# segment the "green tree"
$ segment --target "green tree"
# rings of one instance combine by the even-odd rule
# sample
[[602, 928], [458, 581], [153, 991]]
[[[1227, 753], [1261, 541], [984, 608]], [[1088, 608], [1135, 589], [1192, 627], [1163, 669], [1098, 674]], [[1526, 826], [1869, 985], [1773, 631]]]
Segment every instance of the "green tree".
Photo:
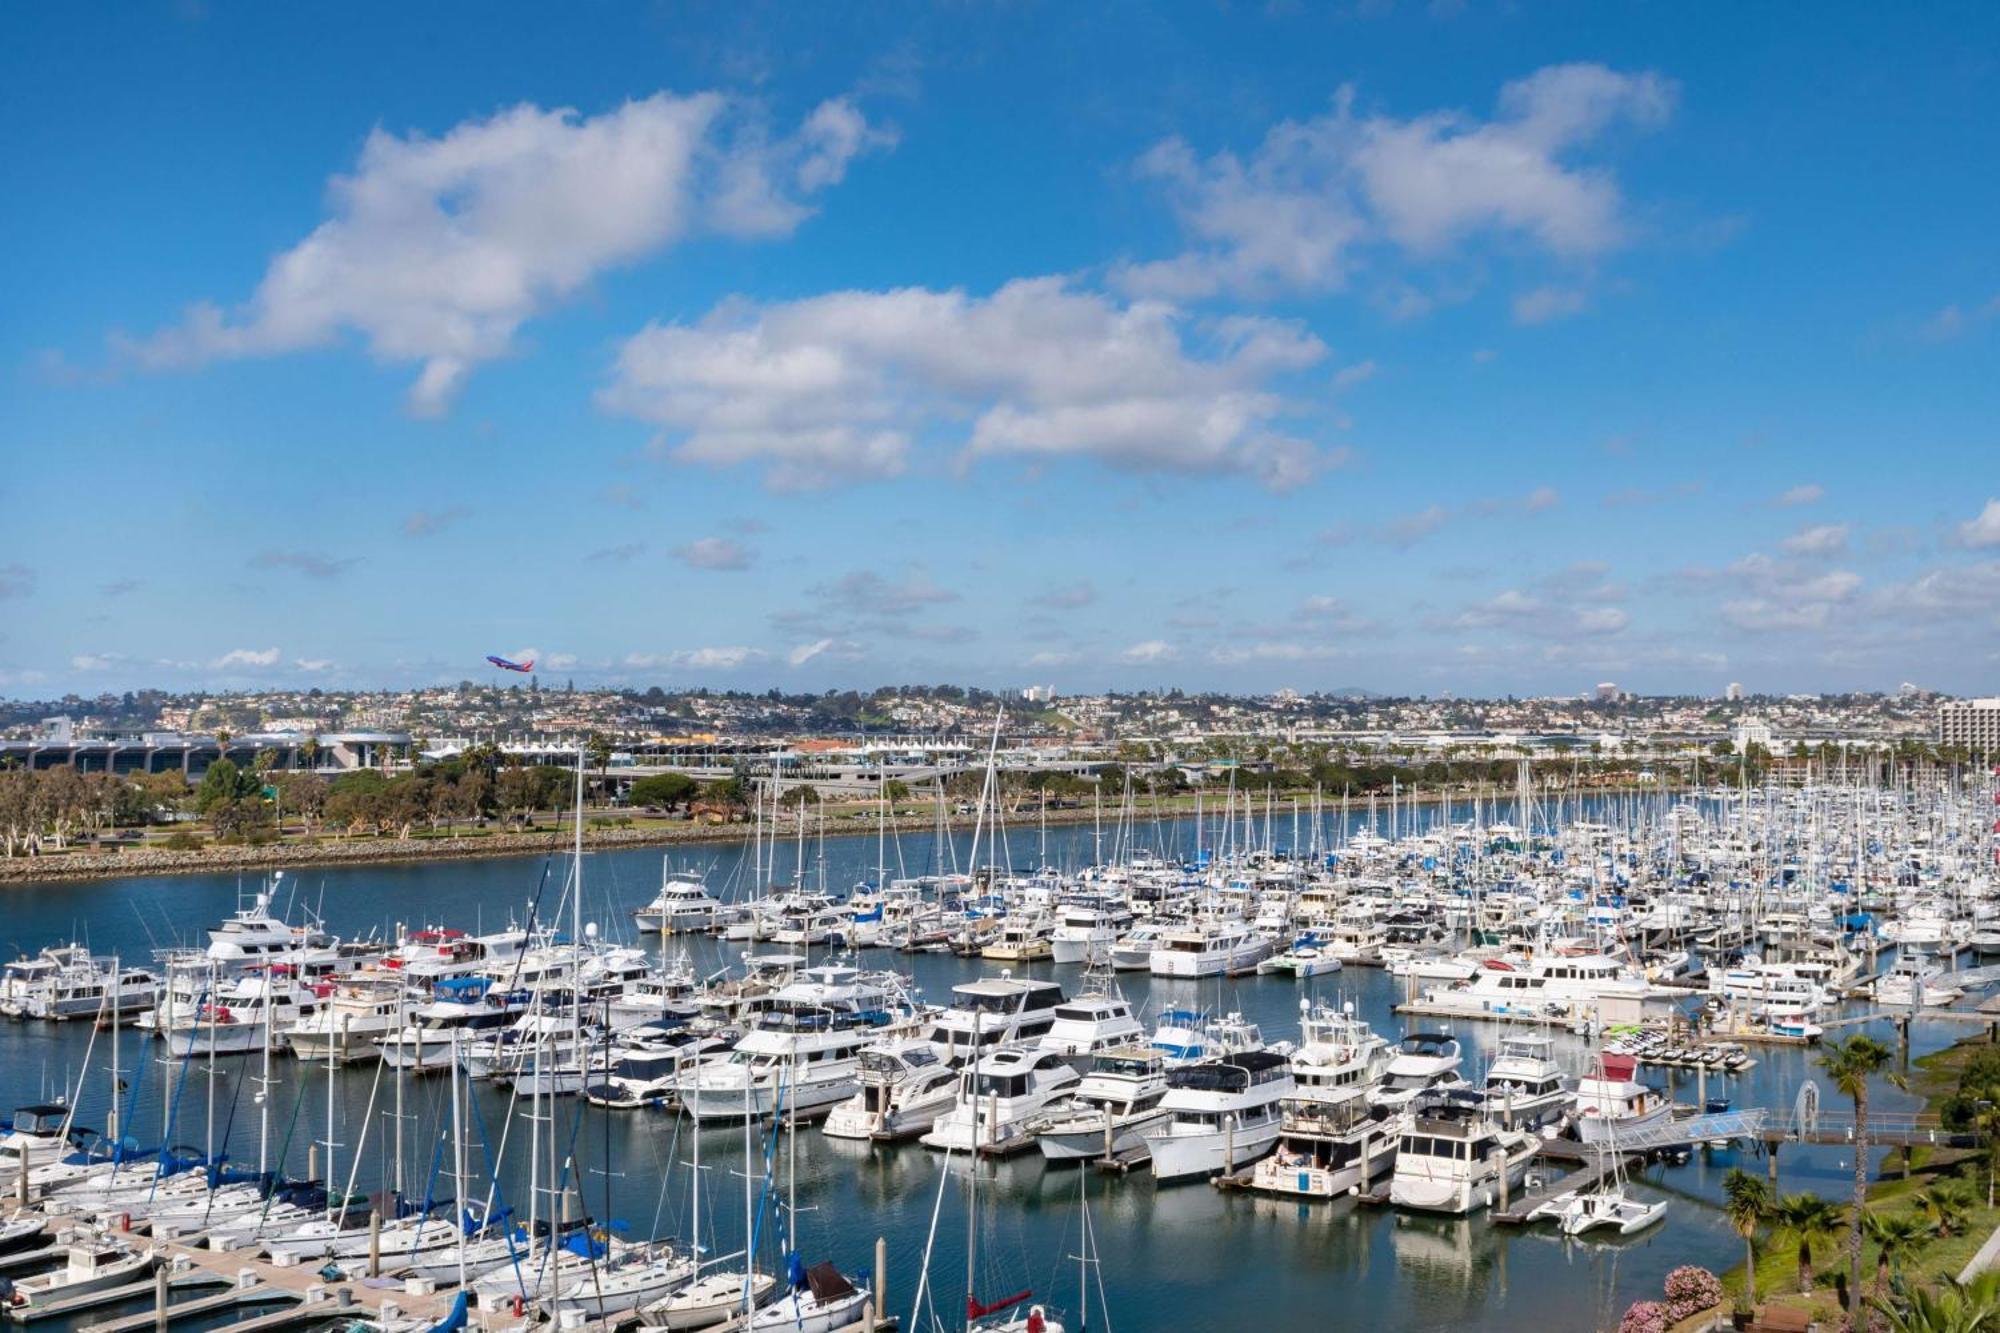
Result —
[[[1845, 1210], [1814, 1194], [1808, 1192], [1786, 1196], [1778, 1201], [1772, 1214], [1779, 1227], [1795, 1241], [1800, 1293], [1809, 1292], [1813, 1286], [1814, 1272], [1813, 1246], [1837, 1230], [1845, 1219]], [[1858, 1292], [1858, 1284], [1849, 1289]]]
[[[1868, 1174], [1867, 1128], [1869, 1079], [1887, 1068], [1894, 1054], [1889, 1047], [1862, 1033], [1826, 1048], [1817, 1061], [1841, 1094], [1850, 1098], [1855, 1108], [1854, 1183], [1848, 1243], [1850, 1300], [1857, 1300], [1861, 1289], [1863, 1216], [1866, 1209]], [[1900, 1088], [1904, 1080], [1892, 1073], [1889, 1080]]]
[[630, 800], [633, 805], [653, 807], [672, 808], [686, 805], [699, 790], [699, 783], [689, 775], [681, 773], [664, 773], [637, 779], [630, 788]]
[[1900, 1270], [1902, 1260], [1921, 1246], [1929, 1237], [1931, 1229], [1922, 1215], [1908, 1212], [1891, 1213], [1871, 1210], [1865, 1214], [1864, 1231], [1878, 1248], [1878, 1264], [1871, 1302], [1878, 1309], [1886, 1291], [1892, 1270]]
[[1968, 1182], [1955, 1178], [1944, 1178], [1936, 1181], [1926, 1190], [1916, 1197], [1916, 1202], [1928, 1218], [1931, 1229], [1940, 1237], [1951, 1237], [1962, 1228], [1966, 1215], [1976, 1201], [1973, 1188]]
[[219, 805], [253, 796], [261, 790], [261, 783], [256, 774], [242, 771], [234, 762], [224, 758], [218, 758], [207, 770], [195, 793], [194, 801], [197, 812], [206, 816]]
[[1764, 1180], [1740, 1168], [1731, 1168], [1723, 1180], [1725, 1212], [1732, 1227], [1743, 1240], [1746, 1248], [1745, 1303], [1754, 1310], [1756, 1300], [1756, 1252], [1755, 1241], [1757, 1230], [1770, 1214], [1772, 1204], [1771, 1191]]

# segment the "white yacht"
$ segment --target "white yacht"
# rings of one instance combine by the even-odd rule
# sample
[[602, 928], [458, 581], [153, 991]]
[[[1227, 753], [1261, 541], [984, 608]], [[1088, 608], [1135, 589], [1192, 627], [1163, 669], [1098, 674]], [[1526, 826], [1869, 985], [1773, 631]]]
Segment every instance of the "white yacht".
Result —
[[318, 1010], [283, 1028], [273, 1042], [290, 1048], [299, 1059], [321, 1063], [354, 1063], [380, 1058], [377, 1041], [404, 1028], [412, 1005], [400, 980], [352, 980], [335, 990]]
[[670, 866], [663, 868], [662, 888], [652, 901], [633, 912], [638, 930], [650, 933], [700, 932], [711, 928], [724, 908], [721, 902], [708, 893], [703, 876], [691, 871], [674, 871]]
[[1471, 980], [1428, 992], [1425, 1001], [1474, 1014], [1544, 1016], [1587, 1009], [1592, 1003], [1606, 998], [1641, 999], [1650, 991], [1650, 984], [1627, 964], [1600, 954], [1571, 956], [1551, 955], [1518, 962], [1500, 958], [1487, 959]]
[[893, 1141], [914, 1137], [931, 1129], [956, 1103], [962, 1075], [950, 1064], [950, 1049], [928, 1039], [906, 1038], [866, 1047], [859, 1054], [859, 1087], [853, 1096], [834, 1107], [820, 1128], [828, 1137]]
[[1335, 1106], [1364, 1099], [1385, 1078], [1392, 1059], [1389, 1042], [1354, 1015], [1351, 1001], [1337, 1009], [1330, 1004], [1301, 1001], [1302, 1040], [1291, 1054], [1291, 1067], [1296, 1086], [1296, 1101]]
[[1947, 969], [1935, 955], [1922, 953], [1906, 943], [1900, 947], [1892, 968], [1874, 983], [1873, 998], [1881, 1005], [1944, 1007], [1963, 996], [1963, 990], [1950, 984], [1946, 977]]
[[120, 966], [109, 957], [93, 956], [83, 944], [43, 948], [35, 958], [24, 958], [0, 968], [0, 1014], [33, 1019], [104, 1018], [134, 1019], [155, 1007], [163, 989], [158, 977], [146, 969]]
[[403, 1027], [378, 1037], [373, 1044], [380, 1058], [392, 1069], [429, 1073], [450, 1066], [454, 1042], [468, 1036], [491, 1036], [514, 1024], [532, 999], [526, 992], [502, 992], [482, 976], [445, 979], [434, 986], [430, 1001], [408, 1005]]
[[309, 986], [294, 975], [287, 965], [276, 964], [224, 983], [195, 1011], [176, 1016], [159, 1029], [175, 1058], [246, 1053], [261, 1049], [266, 1041], [279, 1045], [278, 1035], [321, 1009], [325, 985]]
[[1445, 1034], [1420, 1032], [1406, 1035], [1391, 1059], [1382, 1081], [1367, 1097], [1371, 1104], [1385, 1109], [1400, 1110], [1409, 1106], [1420, 1093], [1464, 1086], [1460, 1071], [1462, 1057], [1459, 1042]]
[[1170, 1113], [1161, 1104], [1168, 1088], [1165, 1058], [1156, 1048], [1141, 1044], [1099, 1050], [1074, 1092], [1050, 1107], [1036, 1134], [1036, 1142], [1045, 1159], [1052, 1161], [1077, 1161], [1102, 1157], [1119, 1158], [1145, 1150], [1145, 1135], [1163, 1125]]
[[49, 1307], [88, 1293], [139, 1282], [156, 1264], [151, 1250], [139, 1250], [114, 1238], [80, 1235], [67, 1247], [64, 1265], [51, 1271], [14, 1279], [6, 1313], [17, 1322], [26, 1323], [49, 1314]]
[[1121, 971], [1150, 970], [1152, 953], [1158, 948], [1165, 933], [1165, 926], [1143, 921], [1120, 938], [1108, 951], [1113, 968]]
[[1049, 1105], [1081, 1082], [1079, 1073], [1063, 1055], [1020, 1044], [989, 1052], [968, 1068], [957, 1102], [919, 1141], [928, 1147], [963, 1152], [1004, 1153], [1028, 1146], [1040, 1117]]
[[1063, 903], [1059, 907], [1057, 920], [1051, 939], [1051, 958], [1058, 964], [1084, 963], [1094, 954], [1107, 954], [1131, 925], [1135, 916], [1122, 900], [1107, 895]]
[[1204, 1012], [1184, 1009], [1168, 1009], [1161, 1012], [1149, 1041], [1150, 1045], [1161, 1053], [1170, 1068], [1199, 1063], [1266, 1048], [1260, 1028], [1240, 1014], [1235, 1012], [1216, 1018]]
[[1087, 1068], [1097, 1051], [1146, 1041], [1146, 1030], [1122, 995], [1110, 990], [1084, 993], [1055, 1007], [1053, 1025], [1037, 1040], [1040, 1048], [1066, 1056], [1080, 1069]]
[[781, 989], [724, 1062], [705, 1066], [682, 1084], [681, 1103], [685, 1112], [700, 1121], [816, 1115], [853, 1096], [859, 1087], [859, 1052], [882, 1038], [892, 1020], [888, 990], [849, 967], [825, 965], [802, 970], [797, 980]]
[[1412, 1108], [1399, 1139], [1390, 1190], [1391, 1203], [1400, 1208], [1463, 1215], [1498, 1202], [1504, 1175], [1508, 1192], [1520, 1184], [1535, 1153], [1538, 1139], [1527, 1132], [1507, 1129], [1487, 1113], [1485, 1097], [1475, 1092], [1463, 1090], [1427, 1095]]
[[1295, 980], [1303, 980], [1339, 971], [1343, 964], [1339, 956], [1314, 932], [1308, 932], [1295, 938], [1287, 949], [1260, 962], [1257, 969], [1259, 973], [1288, 976]]
[[229, 964], [251, 963], [304, 949], [329, 947], [335, 941], [318, 928], [290, 926], [271, 912], [270, 905], [283, 880], [284, 871], [273, 873], [270, 889], [257, 893], [249, 907], [239, 909], [219, 925], [208, 931], [207, 957], [215, 962]]
[[1598, 1068], [1578, 1081], [1575, 1127], [1579, 1138], [1586, 1143], [1610, 1142], [1667, 1119], [1671, 1113], [1671, 1102], [1660, 1090], [1635, 1080], [1636, 1060], [1631, 1056], [1607, 1052], [1600, 1054]]
[[1507, 1033], [1501, 1039], [1500, 1054], [1489, 1067], [1483, 1085], [1491, 1113], [1506, 1127], [1533, 1130], [1561, 1121], [1576, 1105], [1576, 1095], [1567, 1087], [1562, 1068], [1553, 1060], [1554, 1040], [1541, 1033]]
[[1283, 1102], [1277, 1151], [1255, 1164], [1250, 1186], [1254, 1191], [1284, 1196], [1329, 1199], [1365, 1189], [1394, 1165], [1400, 1116], [1390, 1110], [1370, 1107], [1362, 1097], [1329, 1103], [1299, 1095]]
[[1295, 1089], [1287, 1057], [1275, 1051], [1250, 1051], [1213, 1063], [1184, 1066], [1169, 1072], [1169, 1088], [1161, 1103], [1169, 1118], [1144, 1136], [1155, 1178], [1162, 1182], [1212, 1176], [1263, 1156], [1276, 1144], [1282, 1119], [1281, 1104]]
[[932, 1019], [926, 1037], [947, 1047], [953, 1064], [963, 1064], [979, 1054], [1011, 1043], [1041, 1039], [1054, 1027], [1056, 1008], [1066, 1002], [1060, 983], [1004, 976], [954, 985], [951, 1005]]
[[1247, 922], [1228, 919], [1214, 919], [1166, 930], [1157, 942], [1147, 962], [1153, 975], [1177, 978], [1198, 978], [1235, 974], [1253, 969], [1271, 952], [1270, 942], [1255, 933]]

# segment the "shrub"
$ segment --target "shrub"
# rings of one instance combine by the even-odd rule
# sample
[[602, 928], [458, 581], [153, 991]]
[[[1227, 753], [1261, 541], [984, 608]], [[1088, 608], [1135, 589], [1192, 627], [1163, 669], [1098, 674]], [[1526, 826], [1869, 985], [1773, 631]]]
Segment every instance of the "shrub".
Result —
[[1724, 1297], [1720, 1279], [1709, 1270], [1688, 1264], [1670, 1271], [1665, 1281], [1668, 1321], [1676, 1323], [1692, 1315], [1719, 1305]]
[[1634, 1304], [1626, 1311], [1619, 1325], [1619, 1333], [1664, 1333], [1670, 1322], [1668, 1307], [1659, 1302], [1643, 1301]]
[[175, 851], [196, 851], [203, 847], [202, 839], [185, 830], [180, 830], [169, 835], [161, 844], [164, 849]]

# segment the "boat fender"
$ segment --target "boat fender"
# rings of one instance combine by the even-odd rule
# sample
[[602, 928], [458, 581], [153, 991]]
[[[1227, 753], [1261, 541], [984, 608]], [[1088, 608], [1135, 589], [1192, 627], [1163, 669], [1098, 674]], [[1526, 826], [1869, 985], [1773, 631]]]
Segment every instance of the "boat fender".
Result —
[[1026, 1324], [1026, 1333], [1044, 1333], [1046, 1327], [1043, 1306], [1037, 1305], [1030, 1308]]
[[526, 1311], [526, 1305], [525, 1298], [519, 1293], [510, 1298], [509, 1305], [510, 1312], [514, 1318], [520, 1318], [524, 1316]]
[[124, 1212], [119, 1215], [118, 1222], [118, 1229], [122, 1232], [129, 1232], [131, 1229], [131, 1216], [129, 1212]]

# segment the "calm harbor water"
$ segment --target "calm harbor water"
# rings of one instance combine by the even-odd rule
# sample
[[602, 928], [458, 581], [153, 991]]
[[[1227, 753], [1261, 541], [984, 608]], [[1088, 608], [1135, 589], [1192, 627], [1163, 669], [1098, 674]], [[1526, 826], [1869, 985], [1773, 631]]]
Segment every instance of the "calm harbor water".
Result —
[[[1725, 1269], [1742, 1251], [1717, 1209], [1721, 1177], [1732, 1164], [1764, 1169], [1750, 1152], [1713, 1151], [1680, 1168], [1649, 1167], [1637, 1191], [1673, 1201], [1665, 1225], [1618, 1243], [1569, 1243], [1545, 1230], [1493, 1228], [1480, 1217], [1438, 1220], [1340, 1202], [1310, 1206], [1218, 1192], [1203, 1183], [1158, 1187], [1143, 1173], [1121, 1179], [1044, 1167], [1036, 1154], [980, 1168], [981, 1297], [1032, 1289], [1054, 1309], [1078, 1310], [1083, 1196], [1101, 1265], [1091, 1280], [1090, 1328], [1301, 1331], [1326, 1327], [1586, 1330], [1612, 1326], [1630, 1301], [1657, 1296], [1665, 1272], [1684, 1262]], [[940, 1187], [941, 1156], [913, 1144], [885, 1148], [834, 1142], [812, 1130], [797, 1136], [797, 1230], [804, 1257], [865, 1270], [877, 1235], [888, 1242], [891, 1310], [908, 1317]], [[255, 1103], [256, 1058], [221, 1060], [212, 1091], [202, 1069], [159, 1062], [159, 1047], [127, 1033], [123, 1059], [139, 1069], [126, 1132], [154, 1144], [173, 1105], [175, 1143], [224, 1145], [238, 1163], [256, 1162], [261, 1111], [269, 1110], [271, 1155], [303, 1175], [309, 1143], [327, 1138], [327, 1072], [282, 1059], [266, 1106]], [[296, 871], [285, 890], [345, 937], [433, 923], [492, 929], [519, 919], [547, 873], [543, 912], [553, 911], [566, 866], [540, 857]], [[254, 879], [215, 875], [13, 887], [0, 894], [0, 946], [10, 954], [73, 938], [135, 960], [168, 943], [192, 943], [258, 886]], [[555, 1121], [590, 1208], [641, 1235], [689, 1233], [694, 1130], [674, 1117], [560, 1104]], [[1377, 969], [1352, 969], [1301, 986], [1272, 978], [1156, 983], [1144, 974], [1120, 974], [1127, 996], [1151, 1011], [1167, 1003], [1242, 1010], [1273, 1038], [1294, 1036], [1301, 993], [1351, 1001], [1377, 1031], [1399, 1037], [1399, 984]], [[334, 1073], [335, 1179], [371, 1189], [394, 1179], [391, 1081], [371, 1066]], [[0, 1100], [14, 1106], [75, 1085], [91, 1038], [90, 1025], [0, 1022]], [[663, 852], [641, 849], [587, 855], [585, 913], [614, 938], [631, 938], [630, 913], [658, 888]], [[717, 1251], [743, 1246], [743, 1131], [719, 1125], [701, 1133], [703, 1236]], [[419, 1196], [448, 1159], [446, 1083], [431, 1078], [406, 1084], [402, 1125], [404, 1186]], [[966, 1166], [954, 1161], [931, 1261], [932, 1305], [946, 1329], [962, 1326]], [[1817, 1076], [1807, 1052], [1773, 1047], [1742, 1077], [1709, 1081], [1738, 1106], [1790, 1107], [1802, 1080]], [[877, 839], [867, 834], [805, 847], [806, 874], [839, 891], [875, 873]], [[1853, 1159], [1842, 1148], [1786, 1148], [1782, 1188], [1838, 1195], [1849, 1189]], [[998, 965], [943, 956], [876, 953], [862, 963], [905, 971], [931, 1000]], [[483, 1144], [497, 1145], [510, 1112], [516, 1144], [529, 1130], [506, 1090], [480, 1085], [473, 1100]], [[735, 845], [667, 850], [674, 865], [708, 868], [712, 885], [738, 885], [748, 850]], [[107, 1039], [101, 1035], [80, 1095], [79, 1123], [102, 1127], [110, 1093], [103, 1072]], [[1088, 863], [1096, 834], [1086, 825], [1047, 832], [1047, 857], [1059, 865]], [[887, 852], [891, 873], [931, 870], [939, 859], [928, 837], [903, 836]], [[1501, 1032], [1492, 1024], [1456, 1023], [1471, 1075], [1482, 1069]], [[1136, 844], [1185, 852], [1193, 833], [1186, 822], [1139, 830]], [[736, 946], [700, 938], [687, 944], [704, 973], [733, 959]], [[1027, 866], [1040, 857], [1033, 829], [1010, 832], [1009, 860]], [[1918, 1023], [1916, 1054], [1953, 1040], [1956, 1024]], [[513, 1151], [501, 1179], [525, 1212], [526, 1166]], [[1562, 1059], [1581, 1070], [1589, 1054], [1581, 1038], [1561, 1036]], [[777, 878], [794, 873], [794, 847], [780, 847]], [[1072, 980], [1075, 970], [1042, 963], [1029, 970]], [[781, 1197], [791, 1154], [784, 1144], [777, 1156]], [[1289, 817], [1280, 813], [1273, 832], [1285, 843]], [[1879, 1104], [1910, 1104], [1886, 1087]], [[487, 1162], [490, 1146], [473, 1147], [473, 1164]]]

